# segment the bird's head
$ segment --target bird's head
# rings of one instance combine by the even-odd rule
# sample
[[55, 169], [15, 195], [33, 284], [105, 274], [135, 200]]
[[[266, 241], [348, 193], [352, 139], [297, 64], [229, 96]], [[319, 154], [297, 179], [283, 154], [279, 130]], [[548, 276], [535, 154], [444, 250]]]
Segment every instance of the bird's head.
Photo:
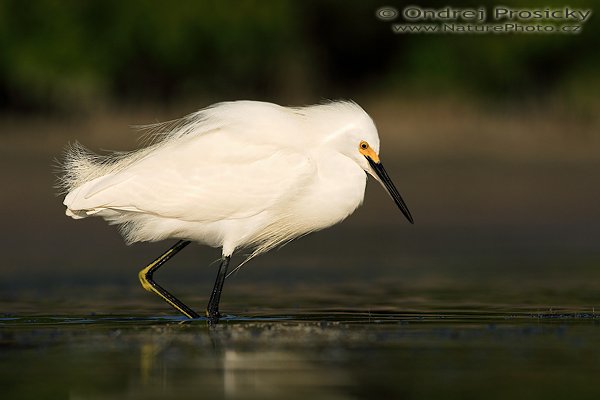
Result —
[[327, 131], [325, 140], [328, 146], [350, 158], [354, 161], [367, 173], [372, 176], [379, 182], [394, 201], [404, 215], [410, 222], [414, 223], [410, 211], [384, 168], [379, 155], [380, 141], [376, 127], [369, 115], [359, 106], [355, 103], [347, 102], [337, 102], [320, 107], [326, 107], [321, 117]]

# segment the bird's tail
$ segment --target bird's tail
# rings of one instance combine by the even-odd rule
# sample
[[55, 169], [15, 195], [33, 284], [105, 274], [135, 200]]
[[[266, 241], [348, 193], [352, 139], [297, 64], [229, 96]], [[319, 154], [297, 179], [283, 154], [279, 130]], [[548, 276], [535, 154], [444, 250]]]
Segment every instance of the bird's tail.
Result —
[[69, 144], [65, 150], [62, 162], [58, 162], [57, 171], [58, 178], [55, 187], [58, 191], [59, 196], [67, 194], [76, 188], [89, 181], [103, 175], [103, 167], [102, 157], [94, 153], [76, 141], [75, 143]]
[[84, 218], [94, 213], [87, 210], [81, 210], [76, 207], [72, 208], [69, 199], [72, 199], [75, 192], [88, 182], [106, 175], [111, 172], [119, 155], [115, 154], [108, 156], [101, 156], [89, 150], [78, 142], [69, 145], [65, 150], [63, 161], [58, 163], [57, 173], [58, 179], [55, 187], [58, 191], [58, 195], [66, 195], [64, 203], [67, 208], [66, 215], [76, 219]]

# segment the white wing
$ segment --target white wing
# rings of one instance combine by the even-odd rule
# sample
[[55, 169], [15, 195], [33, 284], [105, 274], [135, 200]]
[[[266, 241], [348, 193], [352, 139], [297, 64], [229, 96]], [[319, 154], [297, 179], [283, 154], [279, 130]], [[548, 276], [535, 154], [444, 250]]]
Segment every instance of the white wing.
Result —
[[289, 149], [283, 150], [278, 146], [264, 145], [248, 142], [246, 138], [223, 131], [218, 131], [207, 135], [184, 138], [158, 148], [122, 171], [97, 178], [80, 186], [69, 193], [64, 199], [71, 216], [91, 215], [104, 210], [125, 211], [147, 213], [180, 220], [205, 222], [226, 219], [246, 218], [258, 214], [295, 195], [314, 175], [315, 167], [307, 155]]

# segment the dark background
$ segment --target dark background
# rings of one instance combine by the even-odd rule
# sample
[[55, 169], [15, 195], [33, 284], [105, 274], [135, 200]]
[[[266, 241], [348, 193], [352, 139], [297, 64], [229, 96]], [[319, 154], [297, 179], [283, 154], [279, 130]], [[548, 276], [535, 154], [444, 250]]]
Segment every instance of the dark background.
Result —
[[[255, 259], [229, 282], [224, 301], [241, 305], [244, 292], [251, 308], [289, 301], [286, 287], [309, 294], [314, 286], [367, 284], [378, 298], [387, 286], [405, 301], [423, 288], [461, 291], [465, 303], [486, 300], [528, 302], [529, 287], [537, 293], [536, 304], [592, 307], [598, 304], [599, 251], [600, 89], [597, 15], [592, 15], [579, 34], [394, 35], [389, 23], [376, 18], [375, 9], [387, 4], [402, 10], [406, 3], [370, 1], [8, 1], [0, 2], [0, 176], [2, 187], [0, 214], [2, 224], [0, 286], [5, 312], [20, 306], [34, 313], [47, 295], [81, 311], [89, 309], [84, 299], [116, 290], [154, 304], [137, 286], [136, 271], [171, 243], [123, 245], [115, 229], [98, 220], [73, 221], [65, 217], [61, 198], [55, 195], [53, 169], [66, 144], [76, 140], [97, 151], [134, 149], [140, 144], [129, 126], [177, 118], [218, 101], [244, 99], [271, 101], [286, 105], [301, 105], [342, 98], [355, 100], [369, 112], [379, 128], [384, 162], [412, 211], [416, 224], [410, 227], [381, 189], [371, 181], [364, 206], [345, 223]], [[199, 302], [205, 301], [215, 272], [206, 266], [220, 255], [217, 249], [189, 248], [161, 275], [165, 285], [197, 293]], [[569, 1], [571, 7], [590, 8], [593, 1]], [[483, 1], [465, 1], [459, 7], [493, 5]], [[448, 2], [427, 1], [418, 6], [440, 8]], [[532, 1], [526, 7], [546, 7], [549, 3]], [[502, 1], [502, 5], [524, 7], [517, 1]], [[337, 301], [314, 297], [317, 304]], [[565, 289], [561, 297], [552, 295], [557, 288]]]
[[[598, 88], [598, 53], [595, 49], [599, 27], [592, 12], [581, 34], [467, 35], [393, 35], [390, 23], [375, 19], [375, 10], [385, 4], [374, 1], [178, 1], [170, 3], [159, 1], [69, 1], [41, 0], [25, 2], [7, 0], [0, 5], [0, 105], [7, 111], [59, 113], [72, 118], [75, 113], [92, 113], [101, 106], [126, 104], [136, 106], [150, 104], [179, 106], [185, 101], [192, 103], [218, 101], [224, 99], [257, 98], [290, 103], [314, 102], [324, 98], [402, 96], [406, 100], [411, 97], [474, 96], [497, 102], [558, 99], [566, 105], [576, 104], [581, 107]], [[564, 3], [532, 2], [527, 3], [528, 8], [565, 8]], [[487, 6], [488, 15], [496, 2], [465, 1], [462, 8]], [[420, 7], [442, 8], [448, 4], [442, 1], [419, 2]], [[569, 7], [589, 9], [593, 2], [575, 1]], [[516, 8], [525, 8], [521, 2], [509, 1], [502, 4]], [[407, 3], [391, 2], [400, 11]]]

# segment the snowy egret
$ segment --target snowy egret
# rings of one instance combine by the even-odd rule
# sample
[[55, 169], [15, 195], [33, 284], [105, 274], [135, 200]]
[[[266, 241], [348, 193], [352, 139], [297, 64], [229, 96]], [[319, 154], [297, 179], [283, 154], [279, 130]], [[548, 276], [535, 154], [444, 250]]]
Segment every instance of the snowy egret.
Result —
[[179, 239], [177, 243], [138, 273], [144, 289], [157, 294], [188, 318], [199, 318], [198, 314], [154, 281], [153, 273], [191, 241], [222, 248], [222, 259], [205, 314], [212, 321], [219, 319], [219, 301], [231, 256], [237, 249], [252, 249], [248, 259], [309, 233], [337, 224], [354, 212], [362, 203], [368, 174], [380, 182], [408, 220], [414, 223], [409, 210], [378, 158], [380, 141], [373, 121], [358, 104], [346, 101], [294, 108], [258, 101], [235, 101], [216, 104], [178, 120], [145, 127], [153, 141], [146, 147], [135, 151], [99, 156], [76, 144], [68, 148], [59, 183], [66, 196], [64, 200], [67, 215], [75, 219], [97, 216], [119, 226], [126, 242], [157, 241], [170, 238]]

